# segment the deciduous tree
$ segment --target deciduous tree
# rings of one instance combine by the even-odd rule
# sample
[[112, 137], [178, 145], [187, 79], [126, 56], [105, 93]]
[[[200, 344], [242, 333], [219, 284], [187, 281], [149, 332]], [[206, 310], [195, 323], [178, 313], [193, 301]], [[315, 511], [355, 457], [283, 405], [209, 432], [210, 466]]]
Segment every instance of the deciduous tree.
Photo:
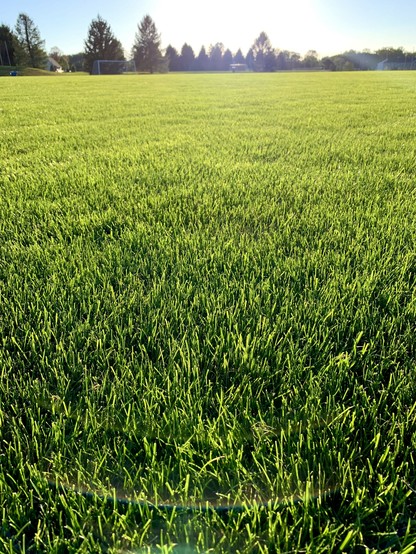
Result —
[[54, 59], [65, 71], [69, 71], [69, 60], [68, 56], [66, 56], [60, 48], [56, 46], [53, 46], [49, 53], [49, 57]]
[[84, 56], [84, 52], [78, 52], [80, 53], [73, 54], [68, 56], [68, 62], [70, 72], [83, 71], [84, 67], [85, 67]]
[[314, 50], [309, 50], [305, 55], [303, 59], [303, 63], [304, 67], [310, 69], [314, 68], [319, 67], [318, 53]]
[[288, 59], [287, 52], [285, 51], [278, 51], [275, 56], [275, 69], [278, 70], [284, 70], [288, 69]]
[[387, 59], [390, 62], [402, 63], [406, 60], [406, 55], [403, 48], [384, 47], [380, 49], [376, 50], [376, 54], [383, 60]]
[[300, 68], [301, 64], [301, 58], [300, 54], [296, 52], [292, 52], [284, 51], [286, 55], [286, 61], [287, 69], [291, 69], [291, 70], [295, 69]]
[[329, 57], [324, 57], [321, 61], [322, 66], [324, 70], [329, 71], [336, 71], [336, 66], [333, 60]]

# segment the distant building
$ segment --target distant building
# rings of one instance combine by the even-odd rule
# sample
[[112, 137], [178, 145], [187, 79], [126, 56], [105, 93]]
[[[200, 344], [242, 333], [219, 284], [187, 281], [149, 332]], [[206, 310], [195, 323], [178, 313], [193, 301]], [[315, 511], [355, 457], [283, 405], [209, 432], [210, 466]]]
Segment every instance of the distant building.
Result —
[[238, 72], [244, 72], [248, 70], [248, 68], [247, 64], [243, 63], [232, 63], [234, 64], [230, 64], [230, 69], [233, 73]]
[[54, 58], [48, 57], [46, 66], [46, 70], [54, 72], [63, 73], [64, 71], [62, 67]]

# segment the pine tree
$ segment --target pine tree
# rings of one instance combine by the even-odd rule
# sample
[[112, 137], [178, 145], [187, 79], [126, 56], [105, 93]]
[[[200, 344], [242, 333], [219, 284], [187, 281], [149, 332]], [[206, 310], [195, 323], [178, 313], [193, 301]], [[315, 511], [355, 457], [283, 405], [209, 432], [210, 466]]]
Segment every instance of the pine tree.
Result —
[[216, 43], [215, 45], [211, 45], [209, 51], [209, 55], [210, 69], [214, 71], [220, 71], [222, 68], [222, 61], [224, 49], [224, 45], [221, 43]]
[[169, 71], [178, 71], [181, 69], [180, 64], [180, 59], [179, 55], [177, 51], [172, 45], [168, 45], [165, 52], [165, 58], [167, 62]]
[[255, 59], [254, 56], [253, 50], [251, 47], [247, 53], [245, 60], [247, 66], [250, 70], [254, 70]]
[[13, 34], [10, 28], [6, 25], [2, 24], [0, 27], [0, 65], [11, 66], [16, 65], [15, 55], [16, 43], [16, 38]]
[[238, 64], [242, 64], [246, 63], [246, 61], [241, 49], [238, 49], [238, 50], [234, 56], [233, 61]]
[[191, 46], [186, 43], [184, 43], [181, 50], [180, 59], [181, 69], [184, 71], [189, 71], [194, 68], [195, 59], [195, 55], [193, 50]]
[[41, 68], [44, 66], [46, 58], [46, 53], [44, 49], [44, 41], [41, 39], [39, 30], [35, 25], [32, 19], [25, 13], [20, 13], [17, 20], [15, 29], [16, 29], [17, 42], [20, 47], [19, 58], [18, 62], [22, 65], [28, 65], [34, 68]]
[[198, 55], [195, 61], [195, 64], [196, 70], [200, 71], [204, 71], [208, 70], [209, 66], [209, 58], [206, 52], [206, 50], [204, 46], [202, 46]]
[[153, 73], [162, 70], [163, 66], [163, 60], [160, 49], [161, 39], [154, 22], [150, 16], [146, 14], [138, 26], [138, 31], [135, 36], [135, 42], [132, 49], [132, 55], [135, 61], [138, 70]]
[[223, 55], [222, 60], [222, 69], [226, 71], [230, 70], [230, 66], [233, 62], [233, 57], [232, 52], [228, 49], [226, 49]]
[[110, 26], [107, 22], [98, 15], [97, 18], [92, 21], [89, 27], [87, 39], [84, 42], [85, 49], [84, 52], [84, 66], [87, 71], [92, 72], [94, 61], [99, 60], [124, 60], [125, 58], [121, 42], [114, 36]]
[[259, 36], [255, 41], [251, 49], [253, 53], [254, 59], [254, 71], [274, 71], [275, 69], [276, 60], [275, 53], [271, 45], [270, 39], [265, 32], [261, 32]]

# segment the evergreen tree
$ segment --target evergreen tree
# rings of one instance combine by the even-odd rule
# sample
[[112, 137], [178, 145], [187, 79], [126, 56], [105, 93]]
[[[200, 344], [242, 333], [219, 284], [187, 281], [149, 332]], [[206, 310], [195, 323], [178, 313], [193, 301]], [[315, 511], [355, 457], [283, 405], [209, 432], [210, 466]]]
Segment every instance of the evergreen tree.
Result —
[[25, 13], [20, 13], [17, 20], [15, 29], [16, 29], [17, 42], [20, 49], [18, 63], [22, 65], [28, 65], [34, 68], [42, 68], [45, 63], [47, 55], [44, 49], [44, 41], [41, 39], [39, 30], [35, 25], [32, 19]]
[[246, 63], [246, 60], [243, 54], [242, 53], [241, 49], [238, 49], [238, 50], [234, 56], [233, 60], [234, 62], [235, 63], [242, 64]]
[[185, 43], [182, 48], [180, 57], [181, 69], [184, 71], [189, 71], [194, 68], [195, 56], [194, 52], [192, 48], [192, 47]]
[[224, 49], [224, 45], [221, 43], [217, 43], [213, 46], [211, 45], [209, 52], [210, 69], [214, 71], [220, 71], [222, 68], [222, 60]]
[[87, 71], [92, 72], [94, 61], [99, 60], [124, 60], [125, 58], [121, 42], [113, 35], [110, 25], [98, 15], [97, 18], [92, 21], [89, 27], [87, 39], [84, 42], [85, 49], [84, 52], [84, 66]]
[[198, 55], [195, 61], [195, 69], [198, 71], [205, 71], [209, 69], [209, 58], [207, 54], [204, 46], [202, 46]]
[[169, 71], [179, 71], [181, 67], [180, 66], [180, 59], [179, 55], [177, 51], [173, 46], [169, 45], [166, 49], [165, 54], [165, 58], [167, 62]]
[[233, 57], [232, 52], [228, 49], [226, 49], [223, 55], [222, 60], [222, 69], [226, 71], [230, 70], [230, 66], [233, 62]]
[[272, 72], [276, 70], [277, 68], [277, 59], [276, 54], [274, 49], [270, 49], [266, 54], [264, 60], [264, 71], [268, 72]]
[[0, 27], [0, 65], [13, 66], [17, 64], [16, 59], [16, 38], [10, 28], [6, 25], [2, 24]]
[[245, 60], [248, 68], [251, 70], [255, 69], [254, 68], [255, 60], [253, 50], [251, 47], [247, 53]]
[[146, 14], [138, 26], [138, 31], [135, 37], [135, 42], [132, 49], [132, 54], [138, 70], [145, 71], [152, 73], [163, 70], [163, 60], [160, 49], [161, 39], [154, 22], [150, 16]]
[[276, 57], [267, 34], [265, 32], [261, 32], [259, 36], [255, 41], [252, 47], [252, 50], [254, 58], [254, 71], [274, 71], [276, 64]]

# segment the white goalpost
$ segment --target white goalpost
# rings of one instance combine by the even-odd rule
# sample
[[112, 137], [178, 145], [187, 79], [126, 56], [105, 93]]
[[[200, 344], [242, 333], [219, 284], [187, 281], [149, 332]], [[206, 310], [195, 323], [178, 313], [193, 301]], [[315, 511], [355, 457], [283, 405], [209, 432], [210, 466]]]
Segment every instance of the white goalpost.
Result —
[[113, 75], [129, 73], [136, 73], [136, 66], [134, 60], [94, 60], [91, 75]]

